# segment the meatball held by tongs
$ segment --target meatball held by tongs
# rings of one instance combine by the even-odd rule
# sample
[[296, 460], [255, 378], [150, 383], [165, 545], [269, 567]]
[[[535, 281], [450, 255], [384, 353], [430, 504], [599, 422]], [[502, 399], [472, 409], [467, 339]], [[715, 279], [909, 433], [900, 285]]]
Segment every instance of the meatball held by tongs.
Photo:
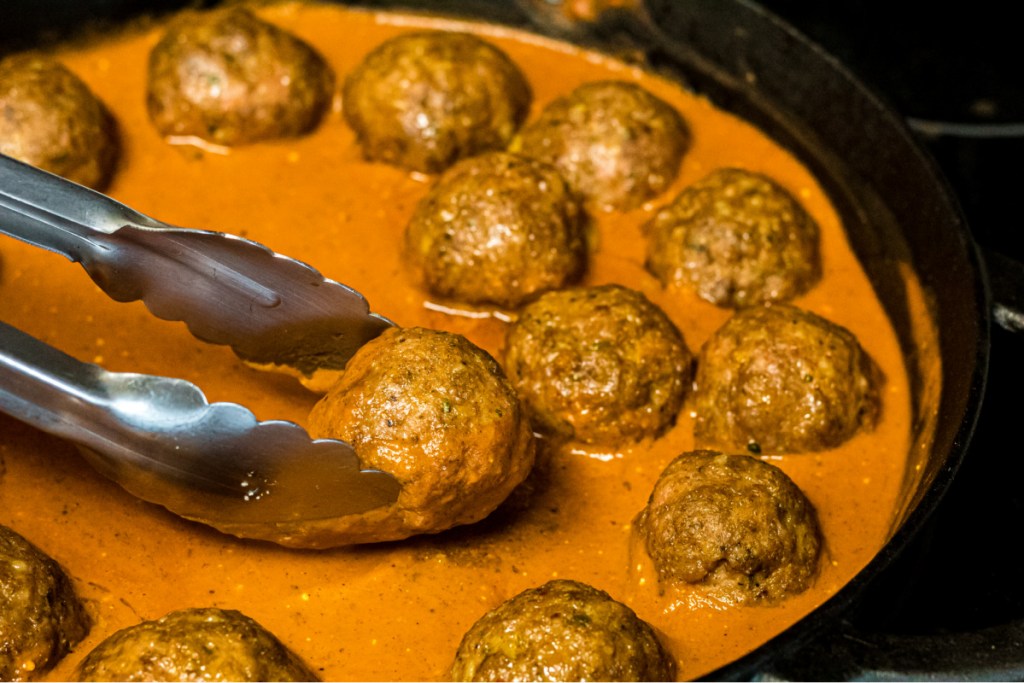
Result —
[[334, 541], [359, 542], [402, 539], [417, 533], [432, 533], [480, 520], [493, 511], [530, 472], [535, 458], [535, 441], [514, 389], [498, 363], [489, 354], [460, 335], [420, 328], [389, 330], [365, 345], [351, 360], [341, 379], [310, 413], [310, 432], [317, 437], [343, 439], [352, 444], [364, 464], [395, 475], [404, 488], [395, 505], [364, 515], [301, 525], [295, 533], [308, 535], [312, 544], [319, 533]]

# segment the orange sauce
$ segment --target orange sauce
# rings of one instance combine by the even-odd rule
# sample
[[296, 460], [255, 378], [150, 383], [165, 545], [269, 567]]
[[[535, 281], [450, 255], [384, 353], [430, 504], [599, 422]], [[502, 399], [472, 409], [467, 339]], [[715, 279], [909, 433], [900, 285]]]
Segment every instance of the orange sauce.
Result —
[[[679, 109], [694, 138], [674, 188], [639, 210], [596, 215], [596, 243], [586, 284], [617, 282], [639, 289], [669, 313], [694, 351], [730, 314], [682, 290], [664, 290], [644, 269], [642, 223], [681, 188], [720, 166], [736, 165], [771, 175], [797, 197], [822, 227], [823, 282], [795, 302], [851, 329], [885, 373], [883, 416], [877, 429], [828, 452], [770, 458], [802, 488], [819, 512], [827, 550], [814, 588], [773, 607], [739, 607], [668, 602], [647, 582], [642, 559], [630, 554], [630, 526], [665, 464], [694, 444], [688, 408], [665, 437], [616, 452], [571, 446], [551, 454], [551, 475], [530, 508], [509, 518], [404, 542], [320, 551], [297, 551], [226, 536], [136, 499], [91, 470], [73, 447], [0, 414], [0, 519], [51, 554], [68, 570], [95, 619], [91, 634], [48, 677], [68, 680], [83, 655], [115, 630], [183, 608], [209, 606], [243, 610], [277, 635], [327, 680], [443, 680], [462, 634], [483, 613], [519, 592], [558, 576], [587, 582], [626, 602], [658, 629], [679, 663], [681, 678], [697, 678], [756, 647], [814, 609], [858, 572], [881, 547], [893, 522], [910, 446], [910, 399], [906, 373], [895, 335], [844, 235], [839, 218], [818, 183], [801, 164], [758, 130], [670, 83], [609, 58], [543, 39], [491, 27], [446, 23], [482, 32], [507, 51], [526, 73], [534, 90], [533, 116], [546, 102], [584, 82], [610, 77], [637, 81]], [[145, 61], [160, 32], [158, 26], [59, 51], [59, 58], [90, 85], [117, 117], [125, 150], [109, 195], [169, 223], [239, 233], [307, 263], [366, 294], [374, 310], [405, 326], [419, 325], [461, 332], [500, 358], [505, 321], [444, 312], [406, 276], [397, 249], [406, 221], [431, 180], [386, 165], [365, 163], [337, 107], [309, 137], [232, 149], [227, 153], [167, 144], [150, 125], [144, 107]], [[303, 423], [317, 397], [287, 378], [249, 369], [226, 349], [202, 344], [179, 324], [155, 320], [140, 303], [118, 304], [105, 297], [76, 264], [9, 239], [0, 240], [0, 318], [83, 360], [114, 370], [180, 376], [201, 386], [211, 400], [240, 401], [263, 419], [282, 418]], [[315, 45], [342, 79], [373, 46], [402, 31], [437, 22], [423, 18], [374, 14], [331, 6], [287, 4], [260, 9], [263, 16]]]

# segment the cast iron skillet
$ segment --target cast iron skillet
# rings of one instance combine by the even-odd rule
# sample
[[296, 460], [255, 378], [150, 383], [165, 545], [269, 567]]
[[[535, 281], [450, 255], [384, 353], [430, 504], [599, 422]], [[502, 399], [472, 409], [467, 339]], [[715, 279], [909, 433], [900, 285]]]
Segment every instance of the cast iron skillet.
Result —
[[[558, 0], [355, 0], [349, 4], [423, 11], [491, 21], [566, 39], [636, 61], [673, 78], [755, 124], [793, 152], [817, 175], [841, 214], [853, 244], [896, 327], [911, 376], [918, 441], [910, 465], [921, 465], [920, 477], [908, 477], [900, 515], [889, 542], [858, 576], [825, 604], [773, 640], [708, 677], [715, 679], [771, 678], [802, 675], [794, 662], [842, 647], [851, 635], [838, 628], [866, 585], [882, 571], [920, 529], [946, 491], [966, 451], [980, 410], [988, 365], [990, 324], [994, 305], [985, 268], [949, 187], [898, 116], [836, 61], [777, 18], [747, 0], [647, 0], [636, 7], [608, 9], [588, 21], [571, 18]], [[85, 26], [112, 26], [141, 14], [158, 14], [189, 5], [215, 5], [217, 0], [7, 0], [0, 28], [0, 54], [74, 36]], [[1009, 326], [1022, 319], [1015, 294], [1023, 280], [1002, 269], [992, 283], [997, 289], [996, 321]], [[904, 268], [910, 265], [926, 291], [938, 344], [929, 344], [929, 321], [906, 305]], [[860, 672], [847, 672], [851, 678], [877, 678], [882, 674], [865, 661]], [[975, 644], [986, 649], [993, 644], [983, 640]]]

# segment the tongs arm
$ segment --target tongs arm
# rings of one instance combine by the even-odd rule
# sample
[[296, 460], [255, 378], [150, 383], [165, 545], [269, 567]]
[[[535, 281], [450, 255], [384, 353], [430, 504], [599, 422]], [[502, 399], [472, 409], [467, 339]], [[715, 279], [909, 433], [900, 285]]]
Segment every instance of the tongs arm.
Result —
[[160, 223], [100, 193], [0, 154], [0, 231], [28, 243], [60, 254], [74, 262], [93, 261], [98, 258], [96, 252], [104, 249], [102, 238], [125, 226], [160, 228]]
[[109, 296], [118, 301], [142, 300], [154, 315], [164, 319], [184, 321], [195, 336], [210, 343], [230, 345], [241, 358], [259, 364], [286, 366], [308, 377], [319, 369], [341, 369], [358, 348], [392, 324], [369, 310], [366, 300], [351, 288], [326, 278], [309, 265], [275, 253], [263, 245], [225, 233], [180, 228], [162, 223], [99, 193], [0, 154], [0, 232], [55, 252], [82, 264], [90, 276]]
[[[181, 516], [217, 526], [224, 523], [271, 523], [323, 519], [355, 514], [395, 502], [400, 486], [390, 475], [361, 468], [357, 457], [349, 444], [331, 440], [312, 441], [300, 426], [284, 421], [258, 422], [250, 411], [234, 403], [209, 404], [199, 388], [185, 380], [129, 373], [111, 373], [96, 365], [84, 363], [0, 321], [0, 410], [54, 435], [77, 443], [95, 468], [137, 496], [162, 505]], [[287, 466], [288, 459], [297, 459], [303, 466]]]

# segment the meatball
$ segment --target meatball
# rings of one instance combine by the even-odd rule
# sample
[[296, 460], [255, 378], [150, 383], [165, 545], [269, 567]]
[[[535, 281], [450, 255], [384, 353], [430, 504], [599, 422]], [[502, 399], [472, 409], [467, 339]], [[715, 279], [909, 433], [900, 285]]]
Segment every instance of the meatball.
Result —
[[312, 47], [293, 35], [260, 19], [246, 9], [236, 7], [204, 13], [185, 13], [172, 22], [148, 58], [147, 104], [150, 117], [158, 131], [164, 136], [193, 136], [221, 145], [231, 146], [278, 138], [299, 136], [315, 128], [328, 108], [334, 91], [334, 75], [327, 63]]
[[815, 314], [786, 304], [740, 310], [707, 340], [698, 355], [694, 394], [696, 414], [695, 437], [698, 444], [730, 449], [746, 449], [753, 453], [818, 451], [838, 446], [859, 430], [873, 428], [879, 409], [879, 371], [850, 331]]
[[580, 206], [553, 166], [504, 152], [494, 152], [460, 161], [443, 175], [418, 206], [405, 232], [406, 255], [430, 292], [468, 303], [490, 303], [513, 308], [535, 293], [563, 286], [579, 277], [584, 269], [587, 257]]
[[385, 42], [369, 53], [345, 81], [343, 88], [343, 114], [355, 133], [366, 158], [426, 173], [438, 173], [460, 159], [486, 151], [504, 149], [526, 116], [532, 97], [529, 85], [519, 68], [503, 51], [474, 35], [440, 31], [418, 31], [400, 35]]
[[0, 153], [93, 188], [101, 189], [108, 183], [118, 156], [118, 145], [114, 120], [106, 108], [84, 82], [60, 63], [48, 57], [29, 55], [16, 55], [0, 60]]
[[822, 540], [814, 508], [794, 482], [779, 468], [748, 455], [726, 455], [712, 451], [696, 451], [682, 454], [672, 461], [660, 476], [646, 505], [633, 525], [655, 567], [661, 584], [690, 585], [708, 596], [732, 604], [768, 604], [807, 590], [818, 570]]
[[740, 169], [728, 168], [718, 170], [681, 192], [671, 204], [659, 211], [646, 227], [648, 237], [647, 268], [665, 284], [679, 284], [693, 288], [701, 298], [720, 306], [737, 308], [788, 300], [809, 290], [821, 277], [818, 225], [787, 191], [765, 176]]
[[676, 177], [682, 157], [689, 143], [689, 132], [682, 118], [674, 108], [636, 84], [615, 81], [585, 83], [567, 96], [555, 100], [545, 107], [537, 119], [523, 127], [514, 148], [522, 154], [554, 164], [575, 190], [585, 197], [589, 204], [603, 210], [625, 210], [637, 207], [666, 190]]
[[431, 533], [480, 520], [492, 512], [529, 473], [536, 455], [533, 437], [513, 389], [496, 360], [462, 336], [423, 328], [390, 329], [365, 345], [351, 358], [340, 380], [314, 408], [310, 416], [310, 434], [316, 438], [339, 438], [351, 443], [363, 465], [391, 473], [403, 486], [397, 502], [385, 509], [326, 522], [332, 544], [396, 540], [420, 533]]
[[57, 663], [89, 632], [90, 620], [69, 579], [59, 564], [13, 530], [0, 525], [0, 637], [0, 681], [17, 681], [28, 680], [41, 674]]
[[157, 620], [144, 622], [121, 630], [108, 637], [87, 655], [79, 665], [76, 681], [317, 681], [317, 677], [300, 659], [259, 623], [237, 611], [212, 608], [174, 611]]
[[692, 356], [680, 332], [663, 311], [641, 293], [615, 284], [555, 291], [543, 295], [523, 309], [506, 334], [505, 364], [510, 378], [524, 402], [536, 427], [543, 432], [585, 442], [616, 445], [658, 435], [675, 421], [691, 379]]
[[452, 681], [666, 681], [675, 679], [675, 662], [659, 641], [653, 629], [627, 606], [615, 600], [605, 592], [576, 581], [555, 579], [539, 587], [524, 591], [483, 616], [467, 632], [460, 643], [450, 674]]

